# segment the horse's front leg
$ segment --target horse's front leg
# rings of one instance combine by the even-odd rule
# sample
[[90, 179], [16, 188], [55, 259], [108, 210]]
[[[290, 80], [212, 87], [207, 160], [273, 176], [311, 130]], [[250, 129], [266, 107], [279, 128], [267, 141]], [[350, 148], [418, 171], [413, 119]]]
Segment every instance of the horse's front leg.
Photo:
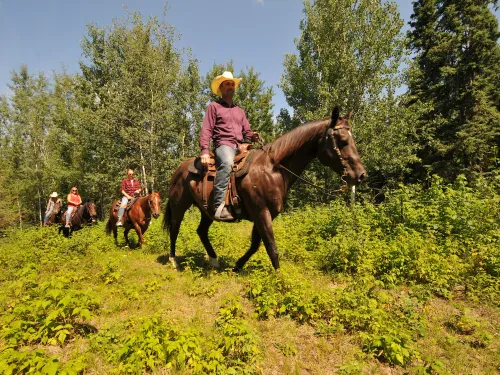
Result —
[[267, 208], [264, 208], [257, 216], [254, 222], [261, 237], [264, 243], [267, 253], [271, 260], [273, 267], [277, 270], [280, 268], [279, 263], [277, 247], [275, 242], [273, 229], [272, 224], [272, 218], [271, 214]]
[[132, 222], [133, 226], [139, 238], [139, 241], [141, 245], [144, 245], [144, 241], [141, 226], [136, 222]]
[[261, 236], [255, 224], [254, 225], [252, 231], [251, 244], [249, 250], [237, 261], [235, 266], [233, 270], [235, 272], [239, 272], [250, 258], [258, 249], [260, 245], [261, 241]]

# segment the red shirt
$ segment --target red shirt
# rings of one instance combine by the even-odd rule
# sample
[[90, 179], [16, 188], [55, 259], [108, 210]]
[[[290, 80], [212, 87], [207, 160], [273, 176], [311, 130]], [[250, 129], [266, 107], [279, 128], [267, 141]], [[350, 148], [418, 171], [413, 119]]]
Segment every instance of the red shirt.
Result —
[[133, 196], [135, 191], [141, 189], [141, 185], [139, 181], [135, 179], [130, 180], [127, 178], [122, 181], [121, 186], [121, 190], [126, 192], [128, 195]]
[[77, 194], [69, 193], [67, 198], [68, 202], [68, 206], [75, 207], [76, 207], [82, 203], [82, 200], [79, 194]]
[[252, 132], [247, 118], [245, 113], [241, 108], [234, 104], [230, 106], [220, 98], [218, 101], [210, 103], [206, 111], [205, 116], [200, 134], [200, 146], [202, 154], [209, 154], [209, 149], [210, 139], [212, 138], [216, 147], [223, 145], [227, 145], [232, 147], [243, 142], [243, 135], [250, 136]]

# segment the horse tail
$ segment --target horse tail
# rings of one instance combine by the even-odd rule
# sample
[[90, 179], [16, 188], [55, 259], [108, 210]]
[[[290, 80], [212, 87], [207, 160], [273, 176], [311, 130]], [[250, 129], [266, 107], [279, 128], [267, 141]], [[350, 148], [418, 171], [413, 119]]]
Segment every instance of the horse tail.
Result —
[[172, 213], [172, 209], [170, 203], [170, 199], [167, 203], [163, 219], [163, 226], [164, 230], [169, 231], [171, 227]]
[[110, 219], [108, 219], [105, 230], [106, 234], [109, 235], [111, 234], [113, 227], [112, 229], [112, 224]]

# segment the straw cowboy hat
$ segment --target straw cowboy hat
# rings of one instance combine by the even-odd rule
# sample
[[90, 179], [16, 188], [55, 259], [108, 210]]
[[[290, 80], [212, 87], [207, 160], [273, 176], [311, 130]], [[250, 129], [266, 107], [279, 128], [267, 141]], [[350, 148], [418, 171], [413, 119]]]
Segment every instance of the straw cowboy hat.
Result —
[[226, 71], [221, 75], [219, 75], [214, 78], [211, 83], [211, 89], [213, 93], [220, 97], [222, 96], [220, 89], [221, 82], [228, 81], [228, 80], [233, 81], [235, 85], [235, 89], [237, 88], [240, 83], [242, 79], [237, 78], [233, 77], [232, 73], [228, 71]]
[[50, 194], [50, 197], [53, 198], [57, 198], [58, 197], [58, 193], [56, 192], [52, 192], [54, 193]]

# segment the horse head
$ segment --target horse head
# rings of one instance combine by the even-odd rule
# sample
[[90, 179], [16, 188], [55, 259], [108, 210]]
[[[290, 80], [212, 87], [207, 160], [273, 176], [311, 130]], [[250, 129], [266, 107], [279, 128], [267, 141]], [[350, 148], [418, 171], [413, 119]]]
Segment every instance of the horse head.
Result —
[[85, 205], [90, 217], [92, 221], [92, 223], [96, 223], [97, 221], [97, 213], [96, 204], [92, 201], [87, 201], [87, 203]]
[[161, 204], [160, 194], [157, 192], [152, 192], [148, 197], [148, 203], [151, 210], [152, 215], [155, 219], [159, 217], [160, 213], [160, 202]]
[[322, 164], [336, 171], [349, 186], [358, 185], [366, 176], [366, 171], [360, 159], [354, 139], [352, 135], [350, 125], [351, 111], [345, 117], [341, 117], [337, 106], [333, 111], [330, 126], [326, 129], [325, 133], [321, 139], [318, 152], [318, 158]]

